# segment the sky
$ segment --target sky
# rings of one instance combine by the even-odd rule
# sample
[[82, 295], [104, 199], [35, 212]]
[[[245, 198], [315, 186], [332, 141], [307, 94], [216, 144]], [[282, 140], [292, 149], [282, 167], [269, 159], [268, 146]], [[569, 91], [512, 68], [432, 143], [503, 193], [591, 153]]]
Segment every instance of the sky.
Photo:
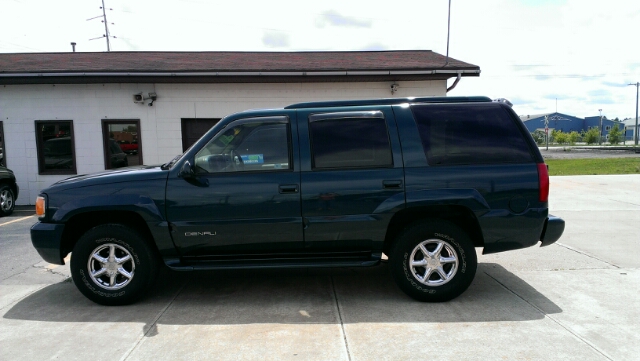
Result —
[[[581, 117], [603, 115], [610, 119], [636, 118], [636, 87], [627, 84], [640, 82], [640, 2], [629, 0], [451, 0], [451, 18], [449, 56], [481, 67], [481, 76], [462, 79], [449, 96], [485, 95], [494, 98], [508, 98], [514, 105], [514, 110], [521, 115], [557, 112]], [[447, 17], [449, 0], [395, 1], [359, 0], [287, 1], [127, 0], [104, 0], [111, 39], [111, 51], [299, 51], [432, 50], [443, 55], [447, 54]], [[48, 52], [70, 52], [72, 42], [76, 42], [76, 52], [102, 52], [107, 50], [103, 18], [87, 20], [102, 15], [102, 0], [0, 0], [0, 53]]]

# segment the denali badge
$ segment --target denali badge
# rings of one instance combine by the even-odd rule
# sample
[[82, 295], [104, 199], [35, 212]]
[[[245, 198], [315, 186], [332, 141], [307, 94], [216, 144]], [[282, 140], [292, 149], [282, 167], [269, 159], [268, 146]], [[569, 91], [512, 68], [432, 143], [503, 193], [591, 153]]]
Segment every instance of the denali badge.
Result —
[[218, 234], [215, 232], [185, 232], [185, 236], [215, 236]]

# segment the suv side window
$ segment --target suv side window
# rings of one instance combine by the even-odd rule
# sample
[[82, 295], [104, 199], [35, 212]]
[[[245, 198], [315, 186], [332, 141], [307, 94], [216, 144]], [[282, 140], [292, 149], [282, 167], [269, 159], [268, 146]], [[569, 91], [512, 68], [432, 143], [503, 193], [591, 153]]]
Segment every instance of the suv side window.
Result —
[[516, 123], [502, 107], [491, 104], [443, 104], [441, 105], [413, 105], [412, 109], [428, 162], [431, 166], [452, 165], [485, 164], [508, 163], [523, 163], [534, 162], [528, 145]]
[[197, 153], [195, 158], [196, 170], [198, 174], [209, 173], [245, 171], [260, 171], [287, 170], [291, 169], [289, 130], [289, 123], [287, 117], [270, 117], [268, 118], [253, 118], [235, 121], [217, 135], [204, 147]]
[[311, 145], [312, 165], [313, 169], [360, 168], [390, 167], [393, 165], [392, 156], [388, 132], [383, 113], [379, 111], [371, 111], [369, 112], [353, 112], [314, 114], [309, 117], [309, 124]]

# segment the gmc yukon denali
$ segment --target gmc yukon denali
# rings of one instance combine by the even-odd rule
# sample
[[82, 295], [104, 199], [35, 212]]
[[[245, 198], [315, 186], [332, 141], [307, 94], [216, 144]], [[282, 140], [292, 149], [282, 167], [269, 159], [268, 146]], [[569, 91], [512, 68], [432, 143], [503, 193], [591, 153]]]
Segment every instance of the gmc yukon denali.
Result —
[[483, 97], [428, 97], [299, 103], [278, 109], [248, 111], [226, 116], [183, 154], [160, 166], [139, 166], [68, 178], [42, 190], [35, 204], [39, 220], [31, 229], [32, 243], [45, 261], [62, 265], [69, 252], [72, 278], [79, 290], [92, 301], [110, 306], [132, 303], [147, 293], [162, 262], [172, 270], [192, 271], [217, 269], [339, 267], [374, 266], [386, 255], [390, 271], [401, 290], [416, 300], [436, 302], [453, 299], [466, 290], [474, 278], [477, 266], [476, 246], [486, 254], [555, 243], [564, 231], [564, 220], [548, 214], [549, 177], [546, 164], [529, 133], [509, 105]]

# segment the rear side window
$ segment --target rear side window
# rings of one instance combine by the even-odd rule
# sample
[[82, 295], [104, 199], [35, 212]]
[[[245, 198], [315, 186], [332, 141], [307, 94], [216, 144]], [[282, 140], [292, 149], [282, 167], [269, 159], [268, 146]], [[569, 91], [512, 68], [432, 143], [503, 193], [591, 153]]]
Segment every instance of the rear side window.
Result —
[[387, 127], [382, 112], [352, 112], [311, 115], [309, 119], [313, 167], [315, 169], [348, 168], [364, 168], [389, 167], [393, 164]]
[[418, 128], [426, 156], [430, 165], [458, 165], [508, 163], [525, 163], [533, 161], [528, 145], [516, 123], [502, 107], [491, 104], [444, 104], [440, 105], [414, 105], [412, 109]]

